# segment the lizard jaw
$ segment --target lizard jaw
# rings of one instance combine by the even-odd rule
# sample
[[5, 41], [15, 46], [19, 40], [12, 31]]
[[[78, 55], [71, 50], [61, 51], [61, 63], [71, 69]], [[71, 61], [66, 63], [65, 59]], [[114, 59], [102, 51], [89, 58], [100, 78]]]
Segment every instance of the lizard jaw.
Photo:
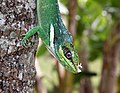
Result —
[[80, 73], [82, 68], [82, 64], [80, 64], [82, 63], [78, 64], [76, 68], [77, 68], [77, 72]]

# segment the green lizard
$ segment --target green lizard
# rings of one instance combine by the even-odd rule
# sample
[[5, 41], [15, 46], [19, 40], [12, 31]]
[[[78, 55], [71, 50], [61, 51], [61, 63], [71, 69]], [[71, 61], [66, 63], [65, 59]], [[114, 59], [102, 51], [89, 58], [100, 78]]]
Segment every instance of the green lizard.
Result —
[[28, 31], [23, 39], [23, 43], [25, 44], [27, 39], [31, 36], [35, 34], [37, 32], [39, 36], [47, 48], [54, 57], [69, 71], [75, 73], [81, 72], [81, 67], [82, 69], [81, 63], [79, 63], [78, 56], [74, 49], [72, 42], [72, 37], [65, 27], [61, 18], [59, 9], [58, 2], [57, 0], [37, 0], [37, 13], [39, 25], [35, 27], [34, 27]]

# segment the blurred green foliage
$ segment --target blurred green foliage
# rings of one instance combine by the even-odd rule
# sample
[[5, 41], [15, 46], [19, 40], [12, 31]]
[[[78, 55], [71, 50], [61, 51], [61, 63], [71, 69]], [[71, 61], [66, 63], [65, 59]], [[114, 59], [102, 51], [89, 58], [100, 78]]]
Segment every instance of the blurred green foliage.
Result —
[[[94, 62], [98, 62], [98, 61], [95, 60], [100, 60], [99, 63], [94, 67], [90, 68], [90, 70], [92, 70], [94, 69], [94, 72], [88, 71], [90, 72], [83, 72], [80, 74], [74, 75], [74, 81], [73, 85], [76, 85], [76, 83], [78, 88], [80, 80], [80, 79], [84, 77], [84, 76], [91, 77], [95, 77], [100, 78], [101, 69], [99, 65], [100, 64], [102, 64], [103, 48], [104, 43], [107, 38], [108, 38], [110, 33], [113, 29], [115, 24], [120, 21], [120, 0], [78, 0], [77, 14], [76, 17], [77, 27], [76, 25], [77, 31], [76, 29], [75, 45], [79, 53], [81, 50], [81, 46], [83, 45], [80, 45], [81, 40], [86, 40], [88, 52], [88, 61], [90, 64], [94, 64], [95, 63]], [[48, 75], [54, 76], [55, 74], [55, 78], [51, 76], [48, 81], [50, 84], [52, 80], [53, 83], [49, 86], [51, 86], [48, 91], [50, 92], [48, 93], [54, 93], [54, 88], [57, 86], [58, 86], [58, 72], [56, 71], [56, 67], [53, 66], [56, 66], [52, 64], [52, 62], [48, 64], [48, 63], [50, 59], [54, 60], [53, 59], [49, 54], [49, 59], [48, 56], [48, 52], [46, 52], [46, 49], [44, 45], [42, 44], [38, 49], [37, 55], [37, 59], [38, 57], [40, 61], [41, 60], [40, 64], [40, 68], [51, 71], [49, 74], [48, 73], [43, 71], [46, 75], [44, 76], [50, 77]], [[68, 4], [69, 0], [60, 0], [61, 3], [67, 8], [68, 8]], [[49, 70], [48, 66], [52, 66], [50, 67], [54, 69]], [[45, 87], [48, 83], [47, 84], [45, 80], [44, 85]], [[67, 20], [68, 15], [65, 15], [65, 16]], [[44, 66], [44, 69], [42, 64], [47, 64]], [[99, 71], [95, 70], [95, 69], [99, 69]], [[99, 86], [96, 86], [96, 87], [97, 88]], [[57, 81], [57, 82], [53, 82], [55, 81]], [[94, 84], [97, 85], [98, 85], [99, 84]], [[54, 85], [55, 87], [53, 87]], [[76, 93], [78, 93], [77, 91]], [[50, 65], [51, 64], [53, 65]]]
[[42, 46], [39, 46], [37, 51], [36, 56], [39, 57], [45, 54], [46, 50], [47, 50], [44, 44], [40, 45]]

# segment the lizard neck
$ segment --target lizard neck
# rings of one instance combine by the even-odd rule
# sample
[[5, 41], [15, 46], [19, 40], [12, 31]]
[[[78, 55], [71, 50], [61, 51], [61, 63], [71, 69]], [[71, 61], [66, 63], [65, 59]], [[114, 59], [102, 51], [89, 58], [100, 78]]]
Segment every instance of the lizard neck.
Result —
[[50, 24], [54, 21], [52, 20], [56, 21], [58, 20], [54, 20], [60, 16], [60, 14], [58, 5], [58, 1], [56, 0], [37, 0], [37, 11], [39, 23], [40, 24], [44, 27], [44, 25], [49, 24]]
[[54, 46], [61, 45], [63, 43], [68, 42], [72, 42], [72, 40], [71, 35], [70, 35], [65, 27], [61, 18], [58, 4], [58, 0], [37, 0], [37, 8], [38, 18], [39, 24], [43, 29], [46, 33], [47, 37], [48, 35], [49, 41], [51, 40], [53, 41], [51, 41]]

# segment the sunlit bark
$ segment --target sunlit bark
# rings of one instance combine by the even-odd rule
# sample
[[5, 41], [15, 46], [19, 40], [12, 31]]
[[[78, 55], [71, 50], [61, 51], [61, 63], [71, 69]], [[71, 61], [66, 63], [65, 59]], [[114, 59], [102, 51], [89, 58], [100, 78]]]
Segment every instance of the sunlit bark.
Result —
[[[32, 41], [28, 43], [28, 48], [23, 47], [21, 40], [23, 36], [29, 28], [31, 28], [36, 23], [35, 19], [36, 19], [34, 15], [35, 15], [35, 10], [34, 12], [35, 6], [35, 0], [34, 0], [31, 2], [28, 1], [30, 0], [0, 0], [0, 93], [34, 93], [35, 74], [36, 73], [34, 65], [35, 59], [35, 53], [37, 48], [37, 43], [39, 41], [34, 37], [29, 40]], [[35, 44], [36, 44], [36, 45], [32, 45]]]

